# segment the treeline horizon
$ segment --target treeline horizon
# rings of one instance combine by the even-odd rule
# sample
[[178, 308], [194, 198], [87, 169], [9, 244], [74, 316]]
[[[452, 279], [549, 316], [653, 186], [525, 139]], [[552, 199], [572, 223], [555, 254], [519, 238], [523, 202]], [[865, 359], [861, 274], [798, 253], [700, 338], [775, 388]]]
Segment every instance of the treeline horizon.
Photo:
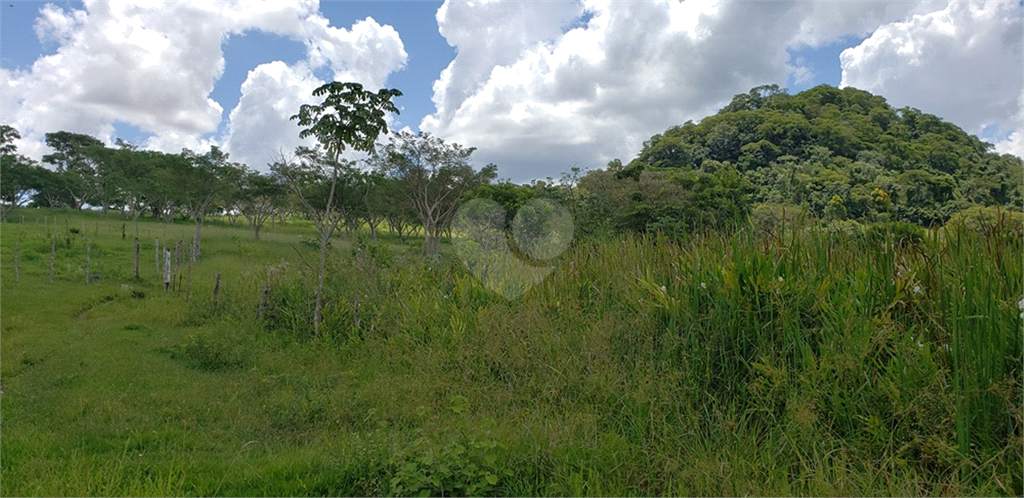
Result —
[[1013, 155], [994, 153], [992, 145], [935, 116], [912, 108], [893, 109], [883, 98], [861, 90], [823, 85], [792, 95], [775, 85], [766, 85], [738, 95], [715, 115], [671, 128], [646, 140], [638, 156], [627, 163], [615, 158], [602, 170], [569, 169], [557, 180], [550, 178], [522, 184], [497, 179], [497, 165], [475, 168], [471, 158], [474, 149], [424, 134], [399, 133], [390, 136], [390, 143], [373, 145], [368, 158], [359, 163], [336, 157], [322, 147], [299, 147], [288, 157], [281, 153], [264, 172], [234, 161], [215, 145], [207, 153], [183, 149], [179, 154], [145, 150], [118, 138], [113, 148], [88, 135], [61, 131], [45, 134], [46, 143], [53, 151], [38, 162], [17, 153], [18, 129], [0, 125], [0, 195], [5, 209], [27, 206], [55, 208], [117, 210], [129, 218], [194, 219], [199, 226], [206, 215], [244, 215], [257, 238], [265, 220], [290, 215], [308, 217], [330, 200], [348, 230], [367, 225], [374, 234], [384, 225], [404, 239], [412, 229], [426, 228], [443, 234], [458, 204], [476, 196], [494, 199], [511, 213], [532, 198], [547, 197], [563, 203], [573, 213], [581, 234], [671, 232], [729, 228], [748, 222], [755, 211], [774, 213], [789, 207], [847, 232], [864, 223], [901, 222], [930, 226], [945, 223], [955, 214], [971, 208], [990, 207], [1021, 211], [1024, 161]]

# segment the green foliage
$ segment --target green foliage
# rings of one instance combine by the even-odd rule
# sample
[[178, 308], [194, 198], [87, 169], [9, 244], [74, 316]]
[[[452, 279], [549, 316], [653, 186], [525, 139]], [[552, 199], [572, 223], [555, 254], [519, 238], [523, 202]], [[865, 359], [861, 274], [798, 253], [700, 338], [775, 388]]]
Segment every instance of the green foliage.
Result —
[[428, 133], [417, 133], [401, 132], [392, 136], [388, 143], [375, 152], [371, 160], [376, 170], [384, 174], [396, 183], [398, 196], [397, 202], [403, 203], [409, 211], [415, 212], [424, 231], [424, 253], [430, 256], [438, 255], [441, 236], [448, 227], [462, 201], [468, 193], [496, 178], [497, 165], [490, 164], [477, 171], [472, 164], [471, 155], [476, 149], [445, 141]]
[[[791, 203], [808, 207], [817, 217], [848, 218], [860, 221], [899, 220], [928, 226], [945, 221], [951, 214], [970, 205], [1020, 206], [1023, 188], [1024, 162], [1018, 157], [991, 153], [991, 145], [936, 117], [910, 108], [892, 109], [882, 97], [849, 87], [840, 90], [823, 84], [792, 96], [775, 86], [759, 87], [738, 96], [718, 113], [697, 123], [673, 127], [645, 142], [640, 154], [619, 173], [621, 177], [634, 176], [648, 168], [692, 169], [712, 173], [726, 164], [734, 165], [754, 187], [754, 202]], [[889, 196], [884, 202], [870, 202], [875, 188]], [[842, 204], [832, 202], [838, 195]]]
[[1020, 238], [1024, 237], [1024, 213], [1014, 210], [1004, 209], [994, 206], [990, 207], [974, 206], [953, 214], [945, 224], [946, 229], [955, 232], [966, 230], [985, 235], [992, 235], [1000, 232], [1008, 236]]
[[215, 372], [243, 368], [246, 363], [244, 351], [221, 340], [208, 339], [201, 335], [187, 337], [185, 342], [174, 347], [168, 351], [171, 358], [185, 362], [191, 368], [204, 371]]
[[907, 246], [923, 243], [925, 235], [925, 230], [918, 225], [911, 223], [895, 221], [895, 222], [878, 223], [868, 226], [866, 233], [873, 242], [882, 243], [894, 244], [898, 246]]
[[299, 125], [305, 127], [299, 134], [300, 138], [315, 137], [337, 160], [340, 154], [348, 147], [365, 152], [371, 152], [374, 148], [377, 137], [388, 132], [385, 116], [387, 112], [398, 114], [398, 109], [390, 99], [403, 95], [400, 91], [393, 89], [382, 89], [376, 93], [364, 90], [362, 85], [358, 83], [330, 82], [313, 90], [313, 97], [325, 97], [323, 102], [317, 105], [305, 104], [300, 107], [298, 114], [292, 116], [291, 120], [297, 120]]
[[363, 233], [357, 235], [356, 243], [352, 250], [352, 257], [357, 260], [365, 254], [377, 265], [381, 267], [386, 268], [393, 266], [396, 262], [394, 254], [387, 245], [370, 240]]
[[[295, 242], [312, 231], [308, 225], [269, 226], [262, 240], [253, 242], [246, 227], [210, 224], [207, 258], [194, 264], [190, 301], [183, 290], [165, 291], [150, 259], [138, 281], [127, 271], [85, 286], [79, 272], [86, 242], [93, 244], [93, 266], [130, 267], [133, 244], [120, 238], [121, 220], [102, 220], [100, 213], [71, 213], [67, 225], [87, 229], [76, 236], [65, 231], [62, 212], [54, 283], [47, 278], [51, 230], [32, 218], [54, 212], [25, 210], [26, 223], [0, 223], [3, 332], [0, 346], [4, 420], [0, 465], [5, 493], [13, 495], [495, 495], [1020, 495], [1022, 418], [1021, 239], [1007, 232], [933, 231], [911, 246], [839, 234], [859, 221], [835, 220], [816, 228], [810, 215], [771, 204], [755, 207], [751, 224], [776, 223], [772, 231], [738, 227], [730, 232], [701, 232], [675, 241], [661, 234], [578, 241], [560, 258], [551, 276], [513, 302], [493, 294], [445, 251], [437, 261], [384, 237], [335, 238], [325, 277], [324, 334], [312, 337], [314, 251]], [[9, 264], [20, 233], [21, 277], [15, 283]], [[223, 274], [217, 311], [209, 312], [216, 273]], [[139, 230], [158, 232], [169, 225], [143, 219]], [[373, 257], [373, 245], [385, 247], [394, 264]], [[899, 227], [880, 231], [895, 241]]]
[[[400, 449], [392, 455], [390, 462], [393, 475], [390, 481], [390, 496], [493, 496], [500, 490], [503, 483], [514, 476], [514, 472], [509, 468], [502, 469], [499, 464], [500, 443], [492, 437], [488, 430], [482, 436], [454, 437], [442, 445], [436, 445], [423, 438], [416, 439], [409, 447]], [[488, 422], [493, 425], [493, 420]]]

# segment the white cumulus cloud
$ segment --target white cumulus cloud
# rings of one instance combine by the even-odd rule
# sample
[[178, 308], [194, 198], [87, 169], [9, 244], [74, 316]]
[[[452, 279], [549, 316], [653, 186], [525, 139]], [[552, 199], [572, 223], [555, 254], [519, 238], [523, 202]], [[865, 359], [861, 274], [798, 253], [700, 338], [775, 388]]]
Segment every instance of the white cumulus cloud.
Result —
[[[38, 157], [47, 151], [42, 142], [45, 133], [63, 130], [92, 135], [112, 143], [115, 122], [127, 123], [152, 134], [143, 146], [175, 152], [184, 147], [203, 149], [216, 144], [231, 152], [234, 160], [255, 161], [254, 166], [265, 166], [266, 146], [298, 143], [296, 123], [281, 124], [303, 104], [312, 101], [311, 89], [322, 82], [311, 73], [322, 66], [330, 69], [336, 78], [360, 82], [369, 87], [382, 86], [388, 75], [404, 66], [407, 56], [398, 32], [369, 18], [355, 23], [350, 29], [331, 26], [319, 12], [318, 1], [266, 2], [250, 0], [123, 2], [86, 1], [83, 9], [64, 9], [48, 4], [42, 7], [34, 28], [43, 44], [57, 44], [56, 54], [40, 57], [27, 71], [0, 69], [0, 107], [5, 121], [19, 129], [23, 138], [18, 145], [21, 152]], [[253, 68], [242, 87], [242, 98], [229, 115], [225, 135], [216, 135], [224, 119], [224, 108], [209, 96], [226, 66], [221, 45], [229, 37], [257, 29], [301, 42], [307, 47], [306, 58], [292, 67], [276, 62]]]
[[[478, 147], [477, 162], [497, 162], [501, 174], [519, 180], [555, 176], [573, 166], [602, 167], [612, 158], [632, 159], [645, 139], [672, 126], [712, 114], [736, 94], [762, 84], [785, 84], [790, 76], [799, 81], [812, 77], [802, 60], [791, 61], [788, 49], [825, 45], [849, 36], [868, 37], [862, 48], [894, 27], [904, 26], [908, 36], [938, 39], [945, 35], [934, 25], [919, 21], [949, 11], [958, 30], [954, 43], [919, 46], [919, 67], [900, 55], [884, 60], [878, 57], [844, 58], [844, 84], [860, 87], [901, 102], [903, 94], [917, 106], [976, 132], [986, 123], [1007, 124], [1016, 107], [1004, 97], [989, 98], [996, 88], [1020, 90], [1019, 14], [1015, 3], [998, 2], [966, 6], [935, 1], [813, 2], [760, 2], [703, 0], [634, 2], [595, 0], [545, 3], [545, 9], [521, 9], [519, 4], [448, 1], [437, 13], [440, 30], [458, 54], [434, 83], [435, 113], [424, 118], [419, 127], [449, 140]], [[993, 53], [998, 61], [1015, 55], [1017, 65], [993, 63]], [[928, 81], [929, 97], [916, 93], [923, 82]], [[949, 99], [947, 106], [931, 108], [928, 102]], [[949, 74], [973, 75], [970, 81], [958, 81]], [[888, 82], [873, 87], [869, 76]], [[973, 110], [954, 99], [962, 94]], [[954, 66], [971, 59], [965, 71]], [[529, 26], [515, 35], [510, 27]]]
[[898, 107], [910, 106], [949, 120], [973, 134], [986, 134], [988, 139], [1010, 136], [999, 148], [1022, 155], [1021, 142], [1024, 113], [1024, 55], [1021, 48], [1024, 43], [1024, 10], [1016, 2], [953, 2], [938, 10], [881, 26], [859, 45], [845, 50], [840, 56], [843, 73], [841, 85], [855, 87], [885, 96], [891, 105]]

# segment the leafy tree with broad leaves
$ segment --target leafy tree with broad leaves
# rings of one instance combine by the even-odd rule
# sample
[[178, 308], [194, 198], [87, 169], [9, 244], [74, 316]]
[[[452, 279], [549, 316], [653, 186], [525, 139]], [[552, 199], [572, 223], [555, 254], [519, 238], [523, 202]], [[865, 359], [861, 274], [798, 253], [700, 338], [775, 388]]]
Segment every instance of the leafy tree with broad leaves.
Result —
[[325, 202], [319, 207], [314, 207], [305, 196], [304, 190], [313, 186], [298, 182], [298, 178], [309, 178], [304, 175], [287, 176], [289, 183], [312, 218], [320, 237], [320, 256], [314, 322], [314, 335], [319, 337], [322, 318], [324, 273], [327, 244], [344, 215], [336, 208], [335, 197], [337, 193], [339, 170], [342, 166], [341, 155], [347, 148], [369, 153], [374, 149], [377, 138], [388, 130], [385, 118], [387, 112], [400, 113], [391, 99], [402, 95], [400, 91], [393, 89], [382, 89], [376, 93], [364, 90], [362, 84], [333, 82], [319, 87], [313, 91], [313, 97], [325, 97], [319, 105], [307, 104], [300, 106], [299, 112], [291, 117], [303, 128], [298, 135], [302, 138], [315, 137], [330, 157], [330, 185]]

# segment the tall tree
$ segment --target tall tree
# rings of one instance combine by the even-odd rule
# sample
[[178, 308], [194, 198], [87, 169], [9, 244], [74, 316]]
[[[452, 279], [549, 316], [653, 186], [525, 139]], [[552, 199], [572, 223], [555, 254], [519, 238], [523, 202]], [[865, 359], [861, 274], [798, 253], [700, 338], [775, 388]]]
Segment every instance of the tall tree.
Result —
[[373, 161], [377, 168], [396, 180], [402, 185], [401, 192], [408, 205], [416, 212], [423, 226], [425, 239], [424, 252], [429, 256], [437, 256], [440, 239], [456, 212], [457, 207], [465, 194], [496, 177], [496, 166], [491, 164], [476, 172], [469, 159], [475, 148], [466, 148], [454, 143], [446, 143], [441, 139], [422, 132], [415, 134], [401, 132], [391, 138], [390, 142], [375, 154]]
[[[376, 93], [364, 90], [362, 84], [334, 82], [319, 87], [313, 91], [313, 97], [324, 97], [323, 102], [317, 105], [308, 104], [300, 106], [299, 112], [291, 117], [303, 128], [299, 134], [300, 138], [315, 137], [331, 158], [330, 188], [322, 211], [310, 209], [311, 205], [303, 200], [313, 218], [320, 237], [320, 256], [314, 322], [314, 335], [319, 337], [323, 303], [322, 294], [327, 243], [341, 219], [335, 207], [335, 200], [341, 155], [348, 148], [365, 152], [371, 152], [379, 135], [388, 132], [386, 112], [400, 113], [391, 99], [403, 95], [400, 91], [393, 89], [382, 89]], [[290, 182], [295, 193], [300, 193], [300, 184]]]
[[17, 208], [28, 201], [32, 192], [36, 190], [41, 179], [42, 168], [31, 159], [19, 154], [13, 141], [21, 137], [16, 129], [8, 125], [0, 125], [0, 219], [4, 219], [6, 214], [4, 205], [9, 204], [11, 208]]
[[68, 178], [63, 186], [72, 200], [71, 208], [80, 209], [87, 203], [95, 188], [94, 183], [97, 172], [96, 164], [93, 155], [87, 151], [104, 147], [103, 143], [97, 139], [88, 135], [62, 131], [45, 134], [45, 143], [56, 152], [42, 157], [43, 162], [54, 165], [58, 172], [65, 172], [77, 178]]

